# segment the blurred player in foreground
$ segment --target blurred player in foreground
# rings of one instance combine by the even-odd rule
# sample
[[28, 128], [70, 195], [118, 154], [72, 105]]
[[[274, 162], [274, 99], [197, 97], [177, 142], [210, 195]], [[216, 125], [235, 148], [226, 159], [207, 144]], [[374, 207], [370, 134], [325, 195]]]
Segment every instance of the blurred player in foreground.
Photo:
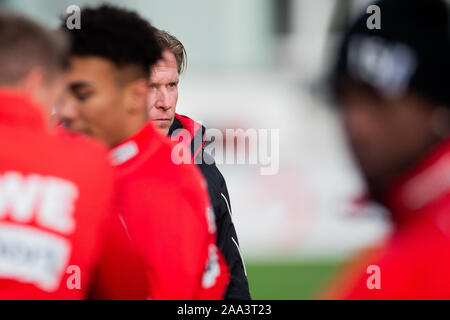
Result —
[[196, 163], [206, 181], [217, 227], [217, 244], [224, 256], [230, 271], [230, 282], [226, 292], [225, 299], [249, 300], [250, 296], [245, 267], [240, 251], [237, 235], [232, 221], [229, 195], [225, 180], [216, 165], [213, 158], [204, 151], [204, 147], [206, 139], [206, 131], [205, 127], [186, 116], [175, 113], [178, 99], [178, 91], [179, 75], [184, 71], [187, 61], [186, 51], [183, 45], [177, 38], [162, 30], [158, 30], [156, 36], [163, 51], [162, 57], [152, 69], [150, 78], [149, 107], [150, 120], [158, 127], [163, 134], [171, 136], [176, 141], [182, 138], [182, 143], [186, 144], [192, 156], [191, 163]]
[[106, 150], [101, 146], [83, 139], [61, 134], [49, 128], [51, 109], [64, 89], [68, 49], [67, 40], [62, 34], [52, 32], [25, 18], [0, 10], [0, 299], [84, 299], [88, 297], [103, 299], [145, 299], [148, 293], [141, 283], [146, 273], [143, 263], [133, 251], [124, 229], [117, 216], [111, 214], [113, 195], [113, 170], [106, 160]]
[[381, 247], [368, 253], [344, 272], [330, 291], [326, 298], [362, 299], [450, 299], [450, 218], [450, 142], [449, 138], [450, 76], [449, 21], [447, 5], [441, 0], [395, 0], [376, 3], [381, 9], [381, 29], [369, 30], [366, 25], [367, 14], [359, 18], [345, 37], [334, 75], [335, 92], [342, 105], [341, 114], [351, 147], [367, 183], [371, 198], [387, 207], [394, 227], [392, 233]]
[[81, 11], [82, 25], [80, 30], [66, 30], [72, 41], [69, 81], [70, 95], [59, 110], [59, 115], [67, 129], [96, 137], [110, 146], [110, 159], [117, 169], [119, 177], [120, 211], [134, 244], [145, 259], [149, 280], [151, 299], [222, 299], [228, 282], [228, 272], [223, 258], [215, 243], [216, 239], [214, 219], [208, 211], [209, 201], [205, 184], [194, 165], [175, 165], [171, 158], [172, 146], [169, 140], [159, 134], [148, 119], [147, 106], [148, 84], [150, 68], [161, 57], [161, 50], [156, 40], [154, 30], [148, 23], [133, 12], [109, 6], [102, 6], [96, 9], [86, 8]]

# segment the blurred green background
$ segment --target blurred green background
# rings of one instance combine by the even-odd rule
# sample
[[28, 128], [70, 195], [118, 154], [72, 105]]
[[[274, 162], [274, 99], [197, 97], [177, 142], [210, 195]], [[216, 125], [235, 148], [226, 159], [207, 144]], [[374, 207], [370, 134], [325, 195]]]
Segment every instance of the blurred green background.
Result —
[[272, 299], [277, 300], [281, 299], [290, 300], [315, 299], [331, 279], [334, 273], [339, 269], [343, 262], [337, 260], [303, 261], [251, 261], [246, 263], [248, 277], [251, 294], [253, 299]]

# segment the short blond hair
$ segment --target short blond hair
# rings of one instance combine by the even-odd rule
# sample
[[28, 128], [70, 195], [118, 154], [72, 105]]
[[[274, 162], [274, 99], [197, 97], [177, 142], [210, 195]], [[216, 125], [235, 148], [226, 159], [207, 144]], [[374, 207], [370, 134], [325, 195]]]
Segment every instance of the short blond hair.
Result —
[[166, 31], [162, 30], [157, 30], [156, 34], [157, 40], [163, 51], [168, 50], [174, 54], [177, 64], [177, 68], [178, 74], [182, 73], [186, 70], [187, 66], [187, 54], [185, 48], [181, 42], [177, 38]]

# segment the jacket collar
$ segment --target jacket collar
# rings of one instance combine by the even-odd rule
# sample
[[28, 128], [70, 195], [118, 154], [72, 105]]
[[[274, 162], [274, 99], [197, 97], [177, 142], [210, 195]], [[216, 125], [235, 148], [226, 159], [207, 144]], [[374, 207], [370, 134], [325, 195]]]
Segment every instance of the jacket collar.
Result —
[[192, 158], [196, 158], [201, 152], [204, 147], [206, 140], [206, 131], [205, 127], [201, 124], [188, 117], [183, 115], [175, 114], [175, 118], [173, 123], [168, 133], [169, 136], [176, 138], [180, 136], [180, 129], [188, 130], [190, 139], [186, 141], [184, 140], [181, 142], [185, 143], [191, 152]]
[[156, 130], [150, 120], [140, 131], [133, 136], [125, 140], [116, 146], [110, 149], [109, 155], [111, 164], [115, 166], [119, 166], [127, 163], [131, 161], [135, 158], [141, 153], [145, 151], [153, 151], [160, 145], [158, 137], [161, 138], [160, 134]]
[[394, 222], [399, 223], [403, 222], [412, 218], [425, 215], [429, 212], [445, 212], [448, 210], [427, 210], [433, 208], [445, 208], [450, 209], [450, 138], [441, 142], [430, 151], [412, 168], [393, 181], [388, 188], [385, 199], [385, 204], [391, 211]]
[[45, 127], [45, 122], [43, 113], [40, 107], [31, 100], [26, 94], [10, 89], [0, 88], [0, 124], [25, 127], [31, 129], [39, 129], [43, 130]]

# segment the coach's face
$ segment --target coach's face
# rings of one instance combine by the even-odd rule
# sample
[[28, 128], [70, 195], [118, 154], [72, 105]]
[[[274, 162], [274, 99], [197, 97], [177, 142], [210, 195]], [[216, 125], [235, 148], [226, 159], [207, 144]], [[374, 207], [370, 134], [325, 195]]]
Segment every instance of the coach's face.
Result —
[[58, 115], [62, 122], [68, 130], [79, 132], [93, 136], [103, 141], [109, 146], [113, 146], [120, 142], [123, 138], [123, 120], [127, 113], [127, 101], [126, 86], [121, 84], [119, 80], [120, 76], [119, 70], [113, 63], [106, 59], [98, 57], [72, 57], [70, 62], [71, 68], [68, 77], [68, 83], [69, 89], [63, 104], [58, 111]]
[[163, 134], [167, 135], [170, 127], [174, 120], [175, 113], [178, 96], [178, 87], [179, 77], [177, 69], [177, 63], [174, 54], [166, 49], [161, 56], [163, 56], [152, 69], [149, 83], [150, 89], [148, 96], [148, 105], [150, 118], [157, 128], [159, 128]]
[[356, 159], [363, 173], [372, 187], [383, 189], [390, 180], [398, 174], [402, 172], [410, 165], [421, 157], [426, 149], [435, 139], [432, 127], [432, 120], [433, 108], [418, 96], [413, 94], [407, 94], [401, 97], [390, 100], [384, 99], [367, 88], [354, 85], [350, 85], [344, 88], [342, 96], [343, 100], [342, 117], [348, 137]]

